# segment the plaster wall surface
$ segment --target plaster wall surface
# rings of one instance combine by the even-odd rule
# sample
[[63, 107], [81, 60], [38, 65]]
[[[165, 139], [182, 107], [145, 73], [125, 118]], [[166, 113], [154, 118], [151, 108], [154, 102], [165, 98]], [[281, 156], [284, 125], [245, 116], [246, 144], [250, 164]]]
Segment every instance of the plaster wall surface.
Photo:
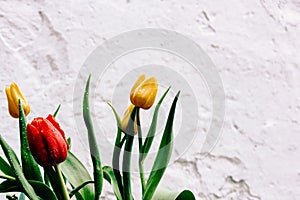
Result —
[[[38, 116], [45, 116], [54, 111], [58, 104], [63, 105], [57, 118], [68, 137], [72, 137], [72, 149], [91, 171], [91, 165], [86, 144], [77, 129], [73, 105], [75, 85], [79, 71], [92, 51], [108, 39], [130, 30], [145, 28], [160, 28], [178, 32], [198, 43], [215, 64], [223, 83], [226, 100], [226, 113], [221, 135], [215, 147], [205, 159], [201, 159], [198, 145], [203, 139], [209, 126], [211, 110], [209, 97], [203, 88], [203, 94], [197, 94], [197, 99], [203, 103], [199, 105], [199, 123], [198, 128], [199, 136], [188, 150], [170, 165], [159, 187], [176, 191], [191, 189], [199, 199], [212, 200], [222, 199], [281, 200], [296, 200], [300, 198], [300, 164], [299, 160], [300, 150], [299, 146], [300, 136], [300, 47], [300, 0], [236, 0], [218, 1], [188, 0], [182, 1], [168, 0], [138, 1], [134, 0], [110, 1], [42, 1], [10, 1], [0, 0], [0, 7], [0, 99], [0, 132], [14, 148], [18, 149], [18, 122], [8, 116], [6, 98], [4, 88], [14, 81], [18, 83], [32, 106], [28, 121]], [[111, 67], [110, 75], [105, 75], [103, 87], [94, 101], [97, 106], [92, 116], [103, 121], [106, 138], [108, 142], [104, 143], [99, 139], [101, 154], [104, 164], [109, 164], [111, 153], [111, 143], [114, 139], [115, 123], [113, 115], [105, 102], [109, 100], [119, 80], [128, 73], [129, 68], [117, 66], [128, 63], [135, 65], [134, 56]], [[198, 74], [193, 71], [177, 68], [185, 74], [192, 88], [200, 87]], [[105, 183], [102, 199], [114, 199], [110, 187]], [[140, 196], [139, 178], [137, 174], [133, 174], [133, 184], [136, 188], [135, 195]], [[163, 66], [170, 66], [174, 60], [160, 59], [158, 54], [157, 58]], [[122, 103], [117, 111], [122, 115], [127, 105]], [[129, 87], [123, 97], [128, 99]], [[181, 110], [187, 105], [180, 105]], [[1, 199], [6, 199], [2, 194]]]

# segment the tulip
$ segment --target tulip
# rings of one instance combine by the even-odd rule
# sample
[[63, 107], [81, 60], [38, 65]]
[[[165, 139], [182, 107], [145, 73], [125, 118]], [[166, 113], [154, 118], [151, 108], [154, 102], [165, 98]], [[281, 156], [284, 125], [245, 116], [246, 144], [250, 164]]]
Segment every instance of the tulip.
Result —
[[6, 87], [6, 89], [5, 89], [8, 102], [8, 109], [11, 116], [15, 118], [19, 118], [19, 113], [18, 100], [20, 99], [24, 112], [26, 116], [30, 113], [30, 107], [28, 102], [25, 97], [22, 93], [18, 85], [14, 82], [9, 86], [11, 87]]
[[63, 131], [52, 115], [48, 115], [46, 119], [41, 117], [35, 118], [31, 123], [27, 125], [27, 129], [26, 131], [29, 145], [31, 152], [37, 163], [43, 167], [49, 167], [53, 166], [62, 162], [66, 159], [69, 147], [67, 142], [65, 138], [65, 135]]
[[154, 103], [158, 88], [158, 84], [156, 79], [155, 77], [151, 77], [147, 79], [146, 78], [146, 77], [143, 73], [137, 80], [133, 86], [130, 93], [130, 99], [133, 105], [145, 109], [149, 109], [153, 104]]
[[[126, 132], [127, 126], [129, 122], [131, 115], [132, 112], [135, 106], [132, 103], [127, 109], [124, 114], [123, 119], [121, 123], [122, 127], [122, 130], [125, 134]], [[137, 122], [136, 117], [135, 115], [134, 126], [134, 132], [136, 135], [137, 131]]]

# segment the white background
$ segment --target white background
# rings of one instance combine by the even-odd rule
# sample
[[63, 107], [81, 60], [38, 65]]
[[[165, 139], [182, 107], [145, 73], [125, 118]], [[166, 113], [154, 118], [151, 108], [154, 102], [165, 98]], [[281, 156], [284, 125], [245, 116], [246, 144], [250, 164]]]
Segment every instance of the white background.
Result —
[[[169, 167], [159, 187], [176, 191], [187, 189], [192, 190], [198, 199], [300, 199], [300, 164], [299, 160], [300, 122], [300, 54], [300, 0], [279, 1], [267, 0], [253, 0], [203, 1], [196, 0], [174, 1], [139, 1], [135, 0], [107, 1], [42, 1], [2, 1], [0, 3], [0, 64], [1, 68], [0, 89], [0, 132], [14, 148], [18, 149], [18, 122], [8, 115], [6, 98], [4, 88], [14, 81], [18, 83], [33, 108], [27, 120], [53, 112], [58, 104], [63, 104], [57, 119], [68, 136], [73, 139], [73, 150], [91, 170], [91, 164], [86, 147], [76, 128], [73, 112], [73, 95], [75, 82], [79, 71], [87, 57], [95, 48], [108, 39], [126, 31], [143, 28], [163, 28], [179, 32], [198, 43], [214, 62], [222, 79], [226, 96], [226, 115], [221, 137], [210, 155], [202, 160], [196, 147], [190, 149]], [[102, 105], [102, 110], [96, 110], [96, 117], [107, 119], [108, 130], [115, 130], [115, 122], [111, 112], [107, 107]], [[105, 76], [107, 89], [99, 98], [99, 102], [106, 101], [120, 78], [111, 76]], [[211, 109], [206, 109], [200, 116], [203, 123], [199, 125], [200, 135], [205, 135], [207, 122]], [[103, 199], [113, 199], [111, 190], [106, 183], [103, 194]], [[101, 156], [105, 162], [110, 160], [109, 154], [102, 147], [107, 144], [101, 144]], [[190, 85], [196, 84], [199, 79], [198, 75], [190, 71]], [[135, 195], [139, 195], [139, 177], [134, 174]], [[122, 67], [116, 67], [115, 75], [124, 76], [127, 71], [122, 71]], [[113, 142], [115, 134], [107, 134], [107, 139]], [[124, 109], [127, 105], [120, 105]], [[124, 110], [117, 110], [122, 114]]]

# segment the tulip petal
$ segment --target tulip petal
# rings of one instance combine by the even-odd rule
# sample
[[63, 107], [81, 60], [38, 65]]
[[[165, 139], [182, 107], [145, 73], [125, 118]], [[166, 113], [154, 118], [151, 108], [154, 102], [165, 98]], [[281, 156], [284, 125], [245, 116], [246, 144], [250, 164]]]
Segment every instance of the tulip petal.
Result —
[[[125, 112], [124, 115], [122, 122], [122, 130], [125, 134], [126, 133], [126, 129], [129, 121], [130, 120], [132, 119], [130, 117], [133, 110], [135, 106], [132, 104], [131, 103]], [[136, 134], [136, 124], [135, 126], [135, 130], [134, 130]]]
[[55, 128], [59, 131], [64, 139], [65, 139], [65, 135], [64, 131], [60, 128], [60, 126], [53, 116], [49, 114], [46, 119], [50, 121]]
[[[23, 109], [26, 116], [29, 114], [30, 110], [30, 106], [26, 98], [21, 91], [18, 85], [14, 82], [11, 85], [11, 90], [14, 90], [13, 94], [13, 97], [16, 101], [17, 107], [18, 105], [18, 99], [20, 99], [22, 104]], [[15, 95], [17, 96], [14, 97], [14, 95]]]
[[25, 115], [29, 114], [27, 113], [28, 111], [27, 107], [29, 106], [27, 101], [25, 97], [22, 93], [18, 85], [14, 82], [13, 82], [10, 87], [12, 97], [16, 107], [18, 106], [18, 99], [20, 99], [21, 100], [23, 109], [25, 113]]
[[12, 117], [17, 118], [18, 118], [18, 113], [16, 113], [15, 104], [13, 103], [13, 99], [11, 93], [11, 91], [9, 87], [6, 87], [5, 90], [8, 102], [8, 107], [9, 113]]
[[153, 104], [154, 103], [158, 88], [158, 86], [157, 81], [155, 77], [150, 77], [149, 79], [145, 80], [136, 88], [134, 92], [131, 96], [131, 100], [133, 104], [144, 109], [149, 109]]
[[49, 160], [49, 163], [56, 164], [57, 164], [65, 160], [67, 155], [68, 144], [63, 136], [53, 125], [49, 120], [45, 119], [44, 120], [40, 122], [41, 128], [42, 126], [42, 130], [41, 132], [44, 139], [45, 147], [47, 151]]
[[32, 123], [27, 125], [27, 135], [30, 149], [34, 157], [39, 164], [44, 167], [49, 167], [62, 162], [65, 160], [68, 152], [68, 144], [65, 138], [64, 133], [60, 128], [58, 123], [54, 120], [52, 116], [48, 116], [50, 120], [42, 118], [35, 118]]
[[148, 109], [153, 105], [155, 98], [154, 99], [153, 96], [155, 97], [156, 95], [156, 93], [155, 92], [151, 92], [150, 94], [149, 92], [149, 95], [147, 99], [142, 107], [143, 109], [147, 110]]
[[[41, 137], [40, 130], [33, 125], [32, 124], [28, 124], [27, 127], [27, 135], [29, 146], [33, 156], [39, 165], [43, 166], [47, 165], [48, 155], [46, 150], [44, 144], [43, 138]], [[36, 119], [33, 121], [37, 123], [37, 120]]]
[[142, 74], [137, 80], [133, 86], [130, 93], [130, 97], [134, 94], [138, 86], [142, 85], [141, 84], [146, 78], [145, 74]]
[[21, 104], [22, 102], [22, 107], [26, 116], [28, 115], [30, 111], [30, 107], [28, 102], [25, 97], [22, 93], [18, 85], [14, 82], [9, 86], [11, 87], [6, 87], [6, 93], [8, 102], [9, 112], [12, 117], [17, 118], [19, 117], [19, 112], [18, 101], [20, 98]]

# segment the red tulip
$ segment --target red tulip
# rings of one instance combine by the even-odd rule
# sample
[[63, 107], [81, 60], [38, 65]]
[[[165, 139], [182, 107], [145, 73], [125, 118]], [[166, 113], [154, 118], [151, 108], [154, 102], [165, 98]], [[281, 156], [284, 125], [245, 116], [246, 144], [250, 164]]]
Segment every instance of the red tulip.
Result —
[[65, 134], [51, 114], [46, 119], [41, 117], [35, 118], [31, 123], [27, 125], [27, 136], [30, 149], [33, 156], [39, 165], [46, 167], [50, 167], [62, 162], [66, 159], [69, 147], [67, 142], [65, 138]]

